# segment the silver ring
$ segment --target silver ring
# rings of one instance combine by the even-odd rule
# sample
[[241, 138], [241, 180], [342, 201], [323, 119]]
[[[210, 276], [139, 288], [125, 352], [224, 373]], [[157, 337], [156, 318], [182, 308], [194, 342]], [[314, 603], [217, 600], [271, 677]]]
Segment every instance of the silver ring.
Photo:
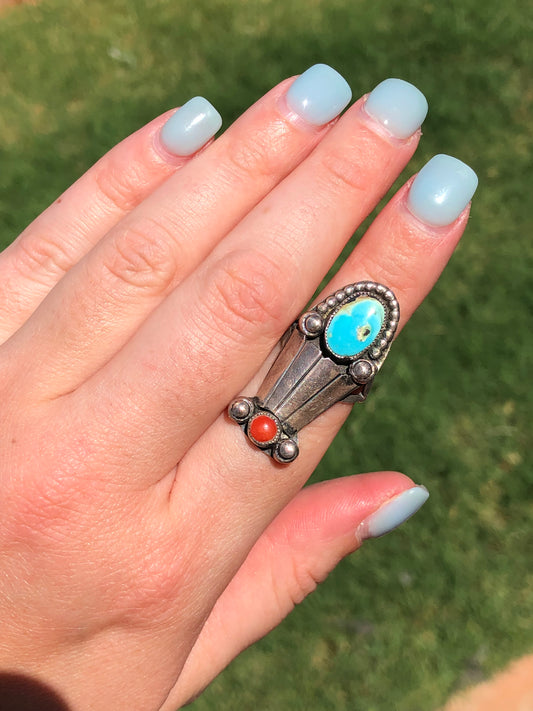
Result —
[[299, 455], [298, 432], [317, 417], [339, 401], [362, 402], [366, 400], [376, 374], [380, 369], [389, 351], [399, 320], [399, 304], [393, 292], [384, 285], [368, 281], [348, 285], [307, 311], [290, 327], [281, 340], [281, 350], [259, 389], [256, 397], [241, 397], [233, 401], [228, 408], [228, 415], [242, 427], [251, 442], [281, 463], [289, 463]]

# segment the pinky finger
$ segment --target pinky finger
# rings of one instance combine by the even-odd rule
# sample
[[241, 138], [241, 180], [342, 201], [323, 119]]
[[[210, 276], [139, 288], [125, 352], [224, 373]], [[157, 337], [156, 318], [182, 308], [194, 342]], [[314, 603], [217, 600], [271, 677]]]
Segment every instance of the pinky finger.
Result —
[[340, 560], [357, 549], [366, 538], [378, 537], [394, 529], [415, 513], [430, 496], [424, 487], [415, 485], [405, 475], [392, 472], [379, 472], [323, 482], [302, 490], [274, 520], [255, 544], [241, 568], [216, 603], [185, 665], [179, 680], [161, 710], [170, 711], [188, 702], [202, 691], [227, 664], [243, 650], [269, 632], [331, 572]]
[[48, 293], [68, 270], [73, 266], [113, 227], [156, 189], [212, 138], [221, 126], [221, 117], [211, 104], [201, 97], [195, 97], [180, 108], [160, 116], [125, 139], [107, 153], [25, 229], [19, 237], [0, 256], [0, 342], [6, 340], [33, 312]]

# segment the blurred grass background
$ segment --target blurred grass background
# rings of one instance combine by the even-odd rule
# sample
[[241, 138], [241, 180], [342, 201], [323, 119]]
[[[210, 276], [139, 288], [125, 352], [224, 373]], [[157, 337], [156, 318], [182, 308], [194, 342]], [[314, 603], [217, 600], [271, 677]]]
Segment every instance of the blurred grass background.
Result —
[[317, 479], [388, 468], [404, 471], [431, 490], [429, 503], [409, 524], [382, 540], [371, 542], [347, 561], [269, 637], [242, 655], [193, 706], [198, 711], [250, 710], [419, 711], [438, 708], [456, 689], [485, 677], [512, 658], [533, 649], [532, 492], [531, 445], [533, 345], [532, 136], [532, 52], [533, 8], [520, 0], [372, 0], [240, 0], [196, 0], [195, 4], [161, 0], [46, 0], [36, 6], [22, 6], [0, 13], [0, 237], [3, 246], [107, 149], [159, 113], [200, 93], [212, 101], [228, 124], [275, 83], [321, 60], [343, 72], [357, 97], [390, 75], [414, 82], [427, 96], [430, 108], [421, 145], [402, 181], [436, 152], [450, 152], [473, 166], [481, 179], [466, 237], [439, 283], [400, 338], [368, 403], [354, 412], [316, 474]]

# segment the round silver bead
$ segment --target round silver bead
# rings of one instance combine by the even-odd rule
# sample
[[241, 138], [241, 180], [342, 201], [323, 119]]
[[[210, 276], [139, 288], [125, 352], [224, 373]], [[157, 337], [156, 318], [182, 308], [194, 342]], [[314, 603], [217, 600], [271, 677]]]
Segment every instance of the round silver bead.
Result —
[[328, 309], [328, 307], [326, 303], [322, 302], [319, 304], [318, 304], [316, 308], [318, 312], [325, 313]]
[[384, 285], [380, 284], [378, 284], [376, 288], [376, 292], [380, 294], [382, 294], [386, 291], [386, 287]]
[[354, 293], [355, 288], [354, 285], [349, 285], [344, 288], [345, 293], [349, 296]]
[[301, 330], [307, 335], [316, 335], [322, 330], [323, 324], [323, 320], [318, 313], [311, 313], [304, 316], [301, 321]]
[[386, 291], [385, 290], [384, 296], [389, 302], [395, 298], [393, 293], [390, 289]]
[[379, 348], [375, 347], [370, 351], [370, 353], [371, 357], [375, 359], [379, 358], [380, 354], [381, 356], [381, 351]]
[[337, 301], [335, 297], [329, 297], [327, 300], [327, 304], [329, 307], [333, 307], [337, 305]]
[[394, 320], [398, 320], [399, 316], [399, 310], [397, 309], [393, 309], [391, 312], [391, 319]]
[[357, 383], [363, 384], [368, 382], [372, 378], [374, 374], [374, 367], [369, 361], [365, 360], [359, 360], [350, 365], [350, 374], [353, 380]]
[[238, 422], [242, 422], [246, 420], [249, 416], [252, 410], [252, 405], [249, 400], [245, 399], [237, 399], [230, 405], [229, 412], [230, 417]]
[[298, 446], [294, 440], [290, 439], [282, 440], [275, 449], [273, 453], [276, 460], [281, 463], [287, 463], [292, 461], [298, 456], [299, 450]]

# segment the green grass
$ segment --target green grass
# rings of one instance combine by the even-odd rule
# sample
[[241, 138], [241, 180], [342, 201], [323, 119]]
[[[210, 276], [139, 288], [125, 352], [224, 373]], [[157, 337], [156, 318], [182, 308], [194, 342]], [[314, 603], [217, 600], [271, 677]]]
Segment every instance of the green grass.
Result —
[[37, 7], [16, 8], [0, 16], [0, 233], [5, 244], [110, 146], [154, 116], [198, 93], [209, 97], [228, 123], [275, 83], [317, 61], [331, 63], [349, 79], [356, 97], [389, 75], [413, 81], [428, 97], [430, 109], [421, 146], [406, 174], [410, 174], [436, 152], [450, 152], [472, 165], [479, 174], [480, 186], [465, 239], [434, 291], [400, 338], [367, 405], [357, 408], [316, 474], [316, 479], [385, 468], [401, 469], [431, 490], [430, 502], [408, 525], [383, 540], [371, 542], [347, 561], [269, 637], [241, 656], [194, 705], [194, 709], [243, 710], [422, 711], [437, 708], [455, 689], [487, 675], [521, 653], [533, 650], [532, 474], [526, 460], [532, 447], [533, 261], [531, 180], [532, 92], [530, 82], [532, 16], [523, 0], [372, 0], [247, 1], [197, 0], [194, 4], [163, 0], [52, 0]]

